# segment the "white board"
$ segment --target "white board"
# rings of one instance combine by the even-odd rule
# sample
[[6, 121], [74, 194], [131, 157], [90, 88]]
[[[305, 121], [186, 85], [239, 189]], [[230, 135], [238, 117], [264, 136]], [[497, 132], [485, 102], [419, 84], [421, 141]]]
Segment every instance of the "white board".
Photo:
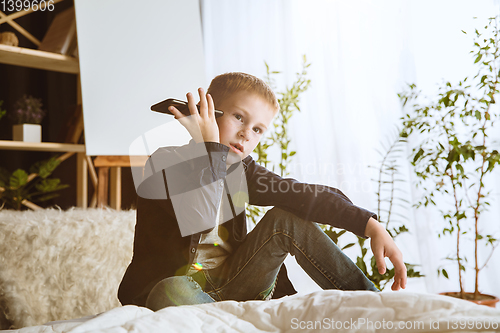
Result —
[[[199, 5], [198, 0], [145, 0], [140, 2], [133, 0], [75, 0], [79, 53], [86, 147], [88, 155], [149, 155], [160, 146], [175, 145], [188, 142], [190, 137], [186, 130], [182, 127], [170, 116], [150, 111], [150, 106], [169, 97], [186, 100], [185, 94], [189, 91], [195, 93], [198, 87], [206, 88], [206, 84]], [[148, 135], [148, 147], [135, 144], [135, 149], [130, 150], [131, 144], [146, 133], [157, 133], [161, 135]], [[162, 125], [170, 128], [167, 133], [153, 129]]]

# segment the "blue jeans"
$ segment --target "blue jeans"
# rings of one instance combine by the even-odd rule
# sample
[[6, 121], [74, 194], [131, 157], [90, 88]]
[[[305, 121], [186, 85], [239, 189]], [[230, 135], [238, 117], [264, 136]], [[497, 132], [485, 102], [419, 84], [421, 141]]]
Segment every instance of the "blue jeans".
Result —
[[269, 210], [244, 241], [225, 261], [221, 266], [211, 270], [202, 270], [191, 277], [181, 276], [167, 278], [159, 282], [149, 294], [146, 306], [154, 310], [168, 306], [206, 303], [225, 300], [241, 301], [266, 299], [272, 291], [280, 268], [288, 253], [294, 256], [297, 262], [312, 279], [323, 289], [356, 290], [366, 290], [379, 291], [374, 285], [362, 272], [315, 223], [303, 220], [290, 213], [277, 208]]

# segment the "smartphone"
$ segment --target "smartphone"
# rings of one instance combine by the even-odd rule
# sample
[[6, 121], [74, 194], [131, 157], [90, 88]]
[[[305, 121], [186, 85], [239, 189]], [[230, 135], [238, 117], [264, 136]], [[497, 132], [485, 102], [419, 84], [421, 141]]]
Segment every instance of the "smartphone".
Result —
[[[174, 115], [167, 109], [171, 106], [172, 106], [176, 107], [181, 113], [188, 116], [191, 115], [191, 114], [188, 107], [188, 103], [184, 101], [171, 98], [168, 99], [158, 103], [151, 106], [151, 110], [154, 111], [167, 114]], [[216, 118], [217, 118], [223, 115], [223, 111], [217, 110], [215, 110], [215, 114]], [[198, 111], [199, 113], [200, 108], [197, 104]]]

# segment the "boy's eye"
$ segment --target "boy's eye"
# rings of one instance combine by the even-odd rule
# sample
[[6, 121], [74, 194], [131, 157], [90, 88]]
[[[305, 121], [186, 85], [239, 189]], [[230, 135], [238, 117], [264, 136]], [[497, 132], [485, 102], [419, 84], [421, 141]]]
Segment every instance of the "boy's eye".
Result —
[[261, 129], [257, 127], [253, 129], [255, 133], [260, 134], [262, 133], [262, 129]]
[[235, 114], [235, 118], [238, 120], [241, 120], [242, 118], [242, 116], [238, 114]]

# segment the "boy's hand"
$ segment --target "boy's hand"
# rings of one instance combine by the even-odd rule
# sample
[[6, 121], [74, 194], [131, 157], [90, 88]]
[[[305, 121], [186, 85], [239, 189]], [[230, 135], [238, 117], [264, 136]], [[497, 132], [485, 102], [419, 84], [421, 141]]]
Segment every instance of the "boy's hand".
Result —
[[210, 94], [205, 94], [202, 88], [198, 88], [198, 92], [200, 97], [199, 107], [200, 105], [200, 111], [198, 112], [193, 95], [189, 92], [187, 93], [188, 105], [191, 115], [187, 116], [181, 113], [179, 110], [172, 106], [168, 108], [174, 115], [177, 120], [186, 128], [196, 143], [205, 142], [219, 142], [219, 129], [216, 120], [213, 100]]
[[407, 278], [407, 272], [401, 252], [394, 242], [392, 238], [382, 225], [376, 220], [370, 217], [365, 230], [365, 235], [371, 238], [371, 248], [376, 260], [377, 267], [380, 274], [384, 274], [386, 270], [386, 266], [384, 257], [388, 257], [393, 264], [395, 272], [394, 279], [391, 289], [394, 290], [398, 290], [401, 288], [405, 289]]

